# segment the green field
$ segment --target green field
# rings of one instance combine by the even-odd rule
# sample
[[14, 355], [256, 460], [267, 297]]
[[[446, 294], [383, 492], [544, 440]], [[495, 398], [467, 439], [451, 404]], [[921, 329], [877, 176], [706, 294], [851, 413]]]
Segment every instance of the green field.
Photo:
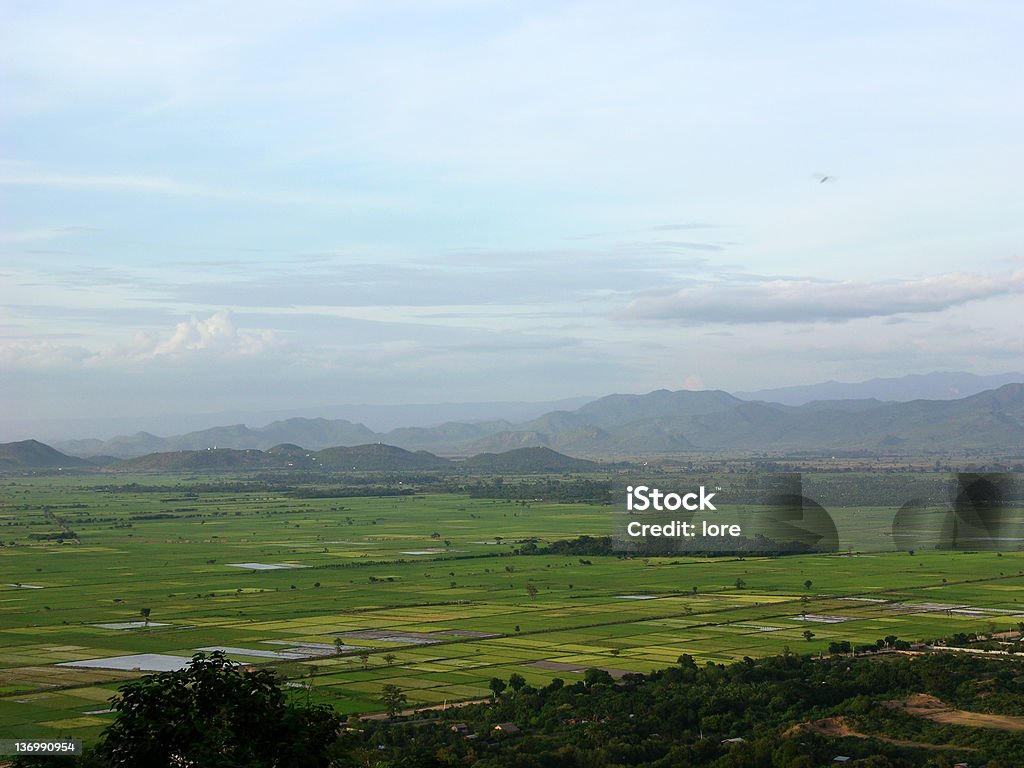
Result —
[[[107, 701], [119, 683], [141, 672], [59, 665], [139, 653], [190, 657], [197, 649], [230, 648], [234, 660], [271, 665], [289, 680], [296, 696], [328, 703], [349, 714], [379, 710], [382, 685], [398, 684], [414, 706], [488, 697], [488, 680], [517, 672], [536, 685], [557, 677], [572, 681], [588, 667], [642, 673], [674, 663], [682, 653], [717, 662], [779, 653], [787, 646], [800, 653], [823, 651], [832, 640], [868, 643], [891, 633], [909, 641], [1015, 626], [1024, 615], [1024, 553], [898, 552], [879, 534], [893, 510], [859, 508], [837, 518], [845, 541], [856, 541], [863, 549], [836, 555], [728, 558], [685, 557], [633, 559], [512, 554], [526, 538], [545, 542], [611, 532], [608, 506], [501, 501], [448, 493], [352, 498], [301, 498], [261, 487], [211, 488], [211, 478], [88, 476], [1, 479], [0, 498], [0, 736], [94, 738], [111, 719]], [[304, 566], [267, 570], [230, 564]], [[291, 659], [267, 656], [298, 649]]]

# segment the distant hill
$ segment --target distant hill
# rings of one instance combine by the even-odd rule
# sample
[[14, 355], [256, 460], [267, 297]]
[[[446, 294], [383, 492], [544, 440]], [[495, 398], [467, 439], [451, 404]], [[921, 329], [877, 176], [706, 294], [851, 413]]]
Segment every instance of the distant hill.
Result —
[[336, 447], [318, 451], [310, 451], [293, 444], [280, 444], [265, 451], [249, 449], [214, 448], [196, 451], [179, 451], [155, 453], [122, 461], [112, 467], [117, 470], [132, 471], [187, 471], [285, 469], [322, 469], [336, 471], [391, 471], [417, 469], [438, 469], [451, 467], [450, 461], [425, 452], [411, 452], [390, 445], [374, 444], [351, 447]]
[[838, 401], [860, 399], [875, 399], [885, 401], [906, 402], [919, 399], [938, 400], [960, 399], [1011, 383], [1024, 382], [1024, 374], [1018, 372], [984, 376], [961, 372], [935, 372], [927, 374], [914, 374], [896, 378], [879, 378], [857, 383], [844, 383], [833, 381], [816, 384], [735, 393], [738, 397], [748, 400], [761, 400], [797, 406], [820, 400]]
[[83, 459], [66, 455], [43, 443], [31, 439], [17, 442], [0, 444], [0, 471], [13, 471], [39, 469], [70, 468], [85, 468], [93, 465]]
[[266, 450], [281, 443], [293, 443], [311, 450], [346, 444], [361, 444], [377, 440], [379, 436], [362, 425], [340, 420], [294, 418], [275, 422], [259, 428], [250, 428], [241, 424], [214, 428], [163, 438], [144, 432], [125, 437], [116, 437], [106, 441], [90, 440], [64, 441], [56, 443], [58, 448], [82, 456], [105, 455], [129, 458], [159, 452], [196, 451], [223, 448]]
[[499, 453], [481, 453], [466, 460], [460, 465], [465, 468], [489, 472], [518, 473], [590, 471], [599, 466], [596, 462], [573, 458], [544, 447], [526, 447]]
[[698, 416], [708, 416], [730, 410], [742, 404], [742, 400], [726, 392], [717, 390], [699, 391], [683, 390], [679, 391], [657, 390], [645, 395], [612, 395], [598, 399], [581, 407], [574, 413], [586, 424], [606, 428], [615, 427], [652, 419], [663, 419], [667, 414], [675, 418]]
[[587, 471], [600, 466], [595, 462], [573, 458], [545, 448], [524, 448], [496, 454], [492, 453], [476, 455], [458, 464], [424, 451], [413, 452], [385, 444], [373, 444], [351, 447], [338, 447], [312, 452], [291, 444], [281, 444], [264, 452], [253, 450], [217, 449], [153, 454], [123, 461], [116, 466], [116, 470], [169, 471], [238, 470], [275, 468], [304, 468], [343, 472], [422, 470], [439, 470], [462, 468], [491, 472], [521, 473]]
[[315, 457], [323, 468], [341, 471], [375, 471], [425, 469], [443, 469], [452, 467], [452, 462], [425, 451], [412, 452], [397, 447], [380, 443], [351, 447], [335, 447], [316, 452]]
[[104, 455], [123, 458], [140, 456], [159, 451], [182, 450], [182, 447], [172, 447], [165, 439], [146, 432], [139, 432], [132, 435], [115, 437], [105, 441], [91, 439], [57, 442], [55, 445], [58, 449], [77, 456], [88, 457]]
[[[849, 452], [903, 452], [979, 450], [1013, 454], [1024, 453], [1024, 385], [1013, 383], [955, 400], [940, 399], [893, 402], [872, 398], [817, 400], [799, 406], [761, 400], [744, 400], [722, 391], [656, 391], [643, 395], [614, 394], [588, 403], [574, 411], [557, 410], [518, 424], [501, 421], [474, 423], [449, 422], [436, 426], [397, 429], [385, 434], [375, 434], [362, 425], [342, 420], [286, 419], [257, 429], [238, 424], [162, 439], [146, 433], [106, 441], [82, 441], [86, 455], [137, 456], [141, 454], [220, 449], [271, 451], [286, 466], [429, 468], [441, 466], [439, 455], [461, 457], [539, 447], [584, 458], [623, 458], [707, 451], [743, 451], [841, 453]], [[357, 446], [360, 452], [349, 454], [337, 446]], [[384, 455], [388, 449], [406, 453]]]
[[819, 401], [796, 407], [774, 403], [744, 401], [722, 392], [655, 392], [648, 395], [605, 397], [569, 414], [554, 414], [523, 424], [524, 429], [498, 433], [471, 444], [474, 451], [507, 450], [527, 444], [589, 457], [608, 456], [635, 456], [702, 451], [778, 451], [836, 453], [854, 450], [870, 452], [957, 450], [972, 449], [1024, 453], [1024, 384], [1010, 384], [958, 400], [919, 400], [907, 403], [888, 403], [875, 400]]
[[472, 444], [489, 436], [502, 433], [513, 428], [512, 423], [505, 421], [488, 421], [490, 422], [471, 423], [449, 422], [433, 427], [414, 427], [394, 429], [382, 436], [382, 441], [410, 449]]
[[399, 428], [416, 427], [428, 428], [445, 423], [478, 423], [499, 420], [518, 423], [554, 410], [571, 410], [589, 402], [594, 397], [575, 397], [554, 401], [514, 401], [405, 404], [355, 404], [297, 405], [286, 410], [229, 410], [210, 413], [145, 414], [136, 416], [60, 418], [15, 418], [13, 413], [0, 420], [0, 442], [34, 438], [59, 448], [61, 443], [87, 435], [99, 436], [130, 435], [143, 431], [155, 434], [182, 434], [226, 424], [266, 424], [298, 417], [313, 419], [342, 420], [366, 425], [372, 430], [382, 433]]
[[228, 471], [241, 471], [285, 466], [281, 458], [256, 450], [244, 450], [224, 448], [196, 451], [179, 451], [149, 454], [144, 456], [123, 460], [111, 468], [121, 471], [150, 471], [154, 472], [223, 470]]

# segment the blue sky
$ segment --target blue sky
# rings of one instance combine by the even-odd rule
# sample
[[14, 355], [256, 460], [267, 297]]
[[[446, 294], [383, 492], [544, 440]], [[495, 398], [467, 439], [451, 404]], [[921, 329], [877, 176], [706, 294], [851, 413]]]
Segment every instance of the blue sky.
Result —
[[894, 0], [885, 2], [312, 2], [7, 3], [0, 19], [0, 378], [6, 419], [290, 408], [332, 403], [530, 400], [684, 387], [734, 390], [952, 369], [988, 373], [1022, 369], [1024, 113], [1020, 3]]

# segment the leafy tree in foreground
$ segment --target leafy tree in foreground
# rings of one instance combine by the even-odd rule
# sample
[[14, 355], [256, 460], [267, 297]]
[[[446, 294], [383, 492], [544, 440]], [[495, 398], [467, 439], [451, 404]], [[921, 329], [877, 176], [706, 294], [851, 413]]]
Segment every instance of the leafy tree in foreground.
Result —
[[341, 719], [333, 709], [324, 705], [297, 706], [288, 702], [274, 673], [265, 670], [248, 671], [227, 659], [220, 651], [209, 654], [196, 654], [186, 669], [147, 676], [122, 686], [112, 705], [117, 714], [114, 723], [105, 730], [95, 753], [110, 766], [144, 766], [155, 768], [175, 766], [202, 766], [206, 768], [312, 768], [329, 766]]

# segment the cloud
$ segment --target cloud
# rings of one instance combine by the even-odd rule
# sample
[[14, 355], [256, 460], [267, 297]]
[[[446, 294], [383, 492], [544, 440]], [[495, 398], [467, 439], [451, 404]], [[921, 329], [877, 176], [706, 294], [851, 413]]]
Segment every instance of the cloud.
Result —
[[705, 223], [693, 222], [695, 223], [682, 223], [658, 225], [649, 228], [649, 231], [658, 232], [681, 231], [686, 231], [698, 229], [703, 229], [716, 228], [717, 225]]
[[697, 282], [673, 291], [650, 291], [636, 295], [619, 314], [621, 318], [684, 321], [688, 323], [839, 322], [863, 318], [938, 312], [963, 304], [1001, 296], [1024, 293], [1024, 270], [1008, 275], [987, 275], [952, 273], [913, 280], [901, 280], [871, 283], [855, 281], [829, 281], [806, 278], [798, 279], [752, 279], [729, 282]]
[[625, 243], [618, 246], [624, 248], [641, 248], [649, 250], [655, 250], [671, 252], [694, 250], [713, 252], [720, 252], [725, 248], [721, 245], [713, 243], [686, 241], [664, 240], [657, 240], [653, 241], [646, 241], [635, 243]]
[[656, 287], [686, 275], [708, 271], [713, 265], [705, 255], [691, 253], [675, 244], [634, 242], [601, 249], [549, 249], [527, 250], [478, 249], [454, 251], [427, 261], [371, 261], [366, 257], [327, 259], [300, 271], [294, 268], [294, 257], [282, 257], [279, 266], [245, 270], [245, 276], [200, 274], [190, 279], [169, 278], [161, 288], [168, 296], [193, 305], [278, 308], [345, 307], [444, 307], [555, 304], [561, 312], [574, 302], [586, 302], [597, 296]]
[[[85, 174], [33, 169], [11, 170], [7, 169], [0, 178], [0, 184], [7, 186], [33, 186], [66, 189], [82, 189], [94, 191], [121, 191], [191, 197], [202, 197], [220, 199], [242, 198], [242, 194], [201, 185], [178, 181], [169, 177], [159, 176], [123, 174]], [[51, 237], [68, 231], [54, 230]]]
[[102, 348], [89, 348], [78, 345], [58, 344], [46, 339], [25, 340], [14, 339], [0, 345], [0, 363], [13, 368], [41, 368], [67, 366], [83, 366], [98, 367], [141, 364], [147, 362], [164, 361], [174, 364], [197, 360], [221, 362], [245, 359], [259, 359], [268, 354], [283, 351], [286, 346], [274, 332], [265, 330], [251, 330], [237, 328], [230, 310], [221, 310], [204, 319], [193, 316], [189, 320], [177, 323], [170, 335], [140, 330], [129, 343]]
[[[165, 175], [130, 173], [94, 173], [48, 169], [32, 164], [0, 160], [0, 187], [36, 187], [44, 189], [86, 193], [119, 193], [140, 194], [199, 200], [313, 207], [344, 207], [351, 210], [374, 211], [393, 211], [401, 206], [391, 197], [335, 188], [325, 191], [313, 189], [293, 189], [280, 186], [258, 189], [190, 182]], [[69, 227], [55, 230], [23, 230], [21, 239], [38, 240], [43, 233], [48, 237], [101, 230], [85, 227]]]
[[267, 351], [276, 344], [272, 333], [263, 331], [240, 330], [235, 325], [230, 311], [222, 310], [203, 320], [193, 317], [186, 321], [177, 324], [171, 337], [162, 341], [158, 341], [146, 355], [150, 357], [181, 356], [197, 352], [215, 352], [219, 355], [246, 356], [259, 355]]
[[83, 346], [54, 343], [35, 334], [33, 338], [7, 340], [0, 344], [0, 366], [9, 372], [19, 369], [39, 369], [58, 368], [64, 366], [76, 366], [94, 357], [93, 353]]
[[[27, 243], [58, 238], [68, 235], [99, 232], [98, 228], [82, 226], [67, 226], [58, 228], [36, 229], [24, 229], [5, 232], [0, 232], [0, 243]], [[1, 179], [0, 183], [6, 183]]]

